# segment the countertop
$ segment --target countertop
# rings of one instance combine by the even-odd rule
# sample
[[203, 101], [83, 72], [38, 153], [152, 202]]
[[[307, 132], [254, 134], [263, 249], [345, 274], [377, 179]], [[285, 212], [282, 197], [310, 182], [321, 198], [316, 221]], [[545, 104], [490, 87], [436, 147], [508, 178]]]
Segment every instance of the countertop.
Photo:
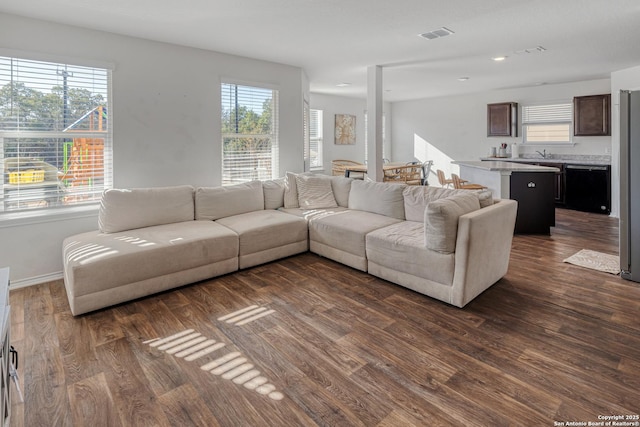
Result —
[[610, 157], [605, 158], [602, 156], [585, 156], [580, 158], [579, 156], [571, 157], [552, 157], [554, 156], [545, 158], [539, 157], [498, 158], [490, 157], [484, 157], [480, 159], [483, 161], [494, 161], [517, 162], [553, 163], [558, 164], [568, 164], [591, 165], [599, 165], [610, 166], [611, 162]]
[[491, 160], [489, 161], [455, 161], [451, 163], [462, 166], [489, 171], [510, 172], [559, 172], [559, 169], [555, 167], [531, 165], [518, 163], [509, 161], [499, 161]]

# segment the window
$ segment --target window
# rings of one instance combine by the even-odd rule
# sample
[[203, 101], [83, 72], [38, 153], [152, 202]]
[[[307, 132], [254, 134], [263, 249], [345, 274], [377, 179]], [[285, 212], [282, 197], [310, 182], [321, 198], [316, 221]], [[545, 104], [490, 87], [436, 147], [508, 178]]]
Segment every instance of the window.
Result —
[[571, 143], [572, 115], [572, 103], [563, 103], [561, 104], [531, 105], [522, 107], [523, 142], [533, 144], [546, 144]]
[[221, 88], [222, 110], [222, 147], [223, 151], [222, 162], [222, 185], [227, 185], [255, 180], [262, 180], [275, 178], [279, 175], [278, 160], [278, 91], [265, 88], [236, 85], [222, 82]]
[[0, 167], [2, 174], [0, 181], [0, 212], [55, 208], [99, 201], [102, 191], [112, 186], [112, 136], [110, 118], [110, 92], [111, 70], [6, 57], [0, 57]]
[[310, 109], [310, 127], [309, 150], [309, 157], [311, 170], [323, 168], [323, 110]]

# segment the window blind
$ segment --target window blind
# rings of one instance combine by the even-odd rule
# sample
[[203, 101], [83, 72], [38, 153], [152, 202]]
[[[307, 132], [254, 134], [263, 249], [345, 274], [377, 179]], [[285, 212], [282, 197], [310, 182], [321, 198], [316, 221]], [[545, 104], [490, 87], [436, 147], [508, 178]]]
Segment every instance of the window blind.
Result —
[[571, 128], [573, 111], [571, 103], [559, 103], [557, 104], [536, 105], [522, 106], [523, 143], [571, 143]]
[[106, 69], [5, 57], [0, 57], [0, 168], [2, 175], [0, 182], [0, 212], [55, 208], [98, 201], [104, 189], [112, 186], [112, 135], [110, 117], [110, 97], [111, 71]]
[[311, 169], [321, 169], [323, 166], [323, 110], [310, 109], [310, 116], [309, 155]]
[[221, 88], [222, 110], [222, 184], [227, 185], [255, 180], [260, 180], [276, 178], [279, 172], [278, 161], [278, 91], [259, 87], [244, 86], [222, 82]]

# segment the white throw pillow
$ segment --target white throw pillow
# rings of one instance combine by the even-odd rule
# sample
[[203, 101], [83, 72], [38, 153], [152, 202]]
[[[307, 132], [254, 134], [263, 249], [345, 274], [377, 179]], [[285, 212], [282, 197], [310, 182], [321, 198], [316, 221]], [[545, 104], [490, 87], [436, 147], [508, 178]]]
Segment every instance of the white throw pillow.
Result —
[[298, 204], [301, 209], [309, 209], [332, 208], [338, 206], [335, 199], [333, 192], [330, 178], [310, 175], [298, 175], [295, 177], [298, 196]]
[[278, 178], [273, 180], [267, 180], [262, 182], [263, 187], [264, 199], [264, 208], [268, 210], [269, 209], [277, 209], [284, 206], [285, 178]]
[[340, 207], [348, 207], [349, 195], [353, 178], [349, 178], [341, 176], [330, 176], [332, 188], [336, 202]]
[[425, 246], [429, 249], [443, 253], [451, 253], [455, 252], [459, 216], [481, 209], [477, 194], [470, 193], [458, 193], [446, 198], [439, 199], [429, 203], [425, 211], [424, 221], [425, 229]]

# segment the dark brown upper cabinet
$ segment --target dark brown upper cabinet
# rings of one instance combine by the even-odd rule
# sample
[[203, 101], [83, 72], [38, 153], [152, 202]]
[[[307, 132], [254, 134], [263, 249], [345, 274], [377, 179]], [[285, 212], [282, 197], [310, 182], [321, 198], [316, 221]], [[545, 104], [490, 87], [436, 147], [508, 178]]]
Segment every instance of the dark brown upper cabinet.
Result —
[[598, 95], [574, 97], [574, 136], [606, 136], [611, 135], [611, 128], [610, 124], [611, 116], [611, 94]]
[[487, 104], [487, 136], [491, 137], [495, 136], [503, 137], [507, 136], [512, 137], [517, 137], [517, 103], [511, 102], [506, 102], [502, 103]]

